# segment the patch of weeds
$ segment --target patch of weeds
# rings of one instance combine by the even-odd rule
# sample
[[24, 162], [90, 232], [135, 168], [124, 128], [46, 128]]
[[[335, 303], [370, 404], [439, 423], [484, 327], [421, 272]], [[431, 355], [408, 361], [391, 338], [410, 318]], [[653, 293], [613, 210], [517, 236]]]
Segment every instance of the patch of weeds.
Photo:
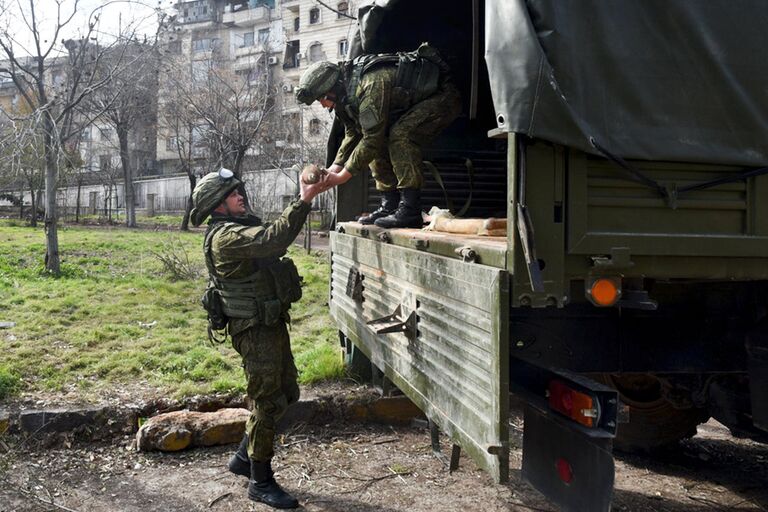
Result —
[[0, 401], [1, 401], [11, 396], [21, 389], [21, 379], [17, 373], [5, 366], [0, 366]]
[[211, 385], [214, 391], [224, 393], [242, 393], [246, 391], [245, 380], [244, 376], [238, 379], [228, 377], [224, 377], [214, 380]]
[[151, 251], [152, 255], [162, 264], [162, 272], [174, 281], [187, 281], [197, 279], [200, 275], [200, 271], [196, 265], [192, 263], [190, 256], [184, 244], [180, 241], [178, 237], [174, 237], [163, 244], [162, 248], [157, 251]]
[[310, 384], [326, 380], [339, 379], [343, 377], [344, 373], [344, 367], [341, 354], [338, 348], [328, 345], [320, 345], [295, 355], [295, 361], [299, 374], [299, 382], [302, 384]]
[[408, 467], [398, 463], [394, 463], [388, 468], [396, 475], [403, 475], [410, 474], [411, 470]]

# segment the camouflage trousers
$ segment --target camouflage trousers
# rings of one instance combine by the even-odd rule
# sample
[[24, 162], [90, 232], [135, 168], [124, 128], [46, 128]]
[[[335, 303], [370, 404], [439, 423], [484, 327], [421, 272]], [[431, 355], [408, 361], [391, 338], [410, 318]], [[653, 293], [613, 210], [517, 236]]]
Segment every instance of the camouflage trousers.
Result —
[[387, 147], [382, 149], [381, 155], [371, 162], [370, 167], [378, 191], [385, 191], [407, 188], [421, 188], [423, 183], [423, 159], [421, 147], [428, 143], [457, 118], [461, 111], [461, 100], [459, 92], [453, 84], [445, 82], [435, 94], [416, 104], [393, 123], [389, 131]]
[[[241, 355], [247, 381], [247, 394], [253, 403], [253, 408], [246, 424], [246, 431], [249, 440], [248, 455], [252, 460], [265, 461], [273, 456], [273, 451], [276, 423], [284, 413], [289, 405], [298, 401], [300, 392], [297, 382], [297, 372], [290, 346], [290, 339], [286, 324], [283, 320], [272, 326], [244, 324], [248, 321], [234, 320], [230, 324], [233, 348]], [[243, 329], [243, 325], [250, 325]]]

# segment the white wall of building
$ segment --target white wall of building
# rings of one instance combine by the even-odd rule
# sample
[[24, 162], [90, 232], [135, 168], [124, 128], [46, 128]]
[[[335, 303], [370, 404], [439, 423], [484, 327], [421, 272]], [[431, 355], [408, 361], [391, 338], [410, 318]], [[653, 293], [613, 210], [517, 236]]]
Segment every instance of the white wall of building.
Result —
[[[278, 214], [297, 196], [296, 177], [291, 171], [283, 172], [276, 169], [245, 172], [243, 178], [252, 208], [255, 213], [266, 218], [271, 218]], [[154, 214], [178, 214], [183, 212], [190, 190], [189, 181], [186, 175], [139, 180], [135, 182], [136, 197], [139, 215], [148, 215], [153, 209], [150, 199], [154, 201]], [[87, 185], [80, 188], [80, 201], [81, 213], [103, 215], [105, 197], [110, 197], [106, 187], [101, 185]], [[69, 187], [58, 190], [58, 204], [64, 211], [73, 212], [77, 204], [77, 187]], [[109, 207], [119, 215], [124, 213], [124, 194], [122, 184], [118, 184], [116, 192], [113, 188]], [[330, 199], [326, 193], [314, 201], [315, 208], [326, 210], [330, 208]], [[24, 192], [24, 205], [31, 205], [31, 198], [28, 192]], [[0, 200], [0, 207], [8, 207], [12, 206], [8, 200]]]

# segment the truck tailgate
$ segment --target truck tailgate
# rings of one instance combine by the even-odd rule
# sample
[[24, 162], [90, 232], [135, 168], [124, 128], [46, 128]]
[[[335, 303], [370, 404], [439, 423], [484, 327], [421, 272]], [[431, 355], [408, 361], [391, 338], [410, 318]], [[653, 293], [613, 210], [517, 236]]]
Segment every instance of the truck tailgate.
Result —
[[[508, 308], [508, 277], [505, 270], [475, 263], [469, 263], [426, 252], [341, 233], [331, 233], [332, 271], [330, 309], [341, 330], [412, 400], [481, 466], [498, 480], [506, 480], [508, 473], [508, 368], [507, 315], [502, 315]], [[399, 321], [410, 328], [402, 331], [381, 332]], [[390, 316], [387, 321], [375, 321]]]

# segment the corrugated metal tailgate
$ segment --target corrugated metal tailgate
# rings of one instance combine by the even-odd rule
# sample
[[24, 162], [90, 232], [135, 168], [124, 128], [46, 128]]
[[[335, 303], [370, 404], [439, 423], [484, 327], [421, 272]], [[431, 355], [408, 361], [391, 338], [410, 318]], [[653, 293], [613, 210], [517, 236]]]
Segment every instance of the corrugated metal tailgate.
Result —
[[[339, 233], [331, 233], [332, 266], [331, 312], [343, 332], [411, 399], [456, 442], [499, 482], [508, 478], [508, 373], [507, 318], [499, 313], [508, 311], [507, 273], [502, 269], [454, 260], [424, 252]], [[410, 338], [404, 333], [376, 334], [370, 322], [391, 314], [399, 307], [404, 318], [415, 310], [417, 321], [417, 336]], [[362, 275], [362, 296], [352, 293], [350, 283], [355, 271]]]

